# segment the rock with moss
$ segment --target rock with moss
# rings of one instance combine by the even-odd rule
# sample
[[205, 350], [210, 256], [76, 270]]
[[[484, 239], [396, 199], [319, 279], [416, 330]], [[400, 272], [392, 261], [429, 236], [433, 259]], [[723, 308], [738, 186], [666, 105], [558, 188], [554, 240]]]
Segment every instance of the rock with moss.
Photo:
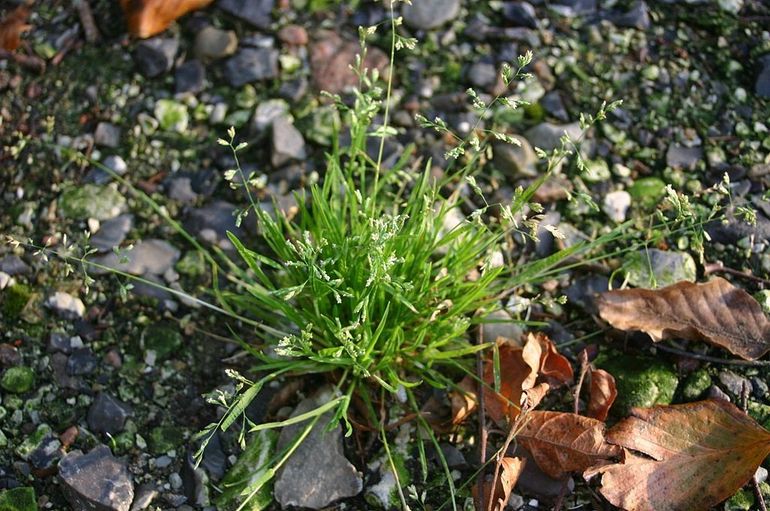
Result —
[[697, 272], [696, 264], [692, 256], [684, 252], [664, 251], [656, 249], [644, 249], [630, 255], [624, 265], [624, 270], [629, 283], [635, 287], [648, 288], [659, 288], [671, 285], [681, 281], [695, 282]]
[[28, 436], [16, 447], [15, 452], [22, 460], [28, 460], [31, 454], [41, 447], [49, 437], [53, 436], [52, 428], [46, 424], [40, 424], [35, 431]]
[[620, 416], [628, 415], [632, 407], [647, 408], [656, 405], [666, 405], [672, 402], [678, 383], [678, 378], [675, 372], [668, 364], [651, 358], [621, 354], [617, 355], [602, 355], [596, 360], [596, 365], [607, 371], [614, 376], [618, 392], [618, 396], [613, 408], [613, 412]]
[[364, 497], [367, 503], [374, 508], [396, 509], [401, 507], [401, 500], [398, 487], [405, 488], [411, 484], [411, 475], [406, 463], [409, 458], [409, 441], [414, 429], [406, 423], [400, 430], [394, 442], [390, 446], [391, 459], [388, 458], [387, 453], [383, 450], [368, 467], [371, 473], [375, 474], [378, 480], [368, 482]]
[[127, 200], [112, 186], [100, 186], [92, 184], [86, 184], [81, 186], [71, 187], [64, 190], [59, 199], [59, 205], [60, 211], [64, 218], [75, 220], [85, 220], [91, 218], [99, 220], [107, 220], [117, 216], [122, 212]]
[[636, 203], [646, 207], [652, 207], [659, 203], [665, 193], [665, 189], [666, 185], [664, 181], [657, 177], [646, 177], [637, 179], [627, 190]]
[[696, 400], [702, 396], [712, 384], [712, 379], [708, 372], [704, 367], [687, 376], [682, 387], [682, 396], [685, 401], [692, 401]]
[[275, 431], [263, 430], [249, 437], [245, 449], [241, 454], [237, 461], [222, 480], [220, 486], [224, 490], [216, 502], [216, 507], [225, 511], [240, 509], [244, 511], [261, 511], [267, 508], [272, 502], [272, 493], [273, 483], [272, 479], [264, 480], [269, 469], [268, 463], [274, 456], [278, 435]]
[[0, 511], [35, 511], [38, 509], [36, 496], [34, 488], [30, 487], [20, 487], [16, 488], [0, 491]]
[[184, 132], [187, 128], [189, 121], [189, 114], [186, 105], [171, 99], [160, 99], [155, 103], [154, 112], [154, 117], [158, 120], [160, 128], [165, 131], [174, 131], [180, 133]]
[[762, 403], [758, 403], [754, 401], [749, 401], [747, 409], [748, 414], [764, 427], [766, 429], [770, 429], [770, 406]]
[[35, 378], [34, 372], [31, 368], [23, 366], [17, 366], [9, 368], [5, 371], [0, 379], [0, 387], [6, 391], [19, 394], [29, 391], [34, 386]]
[[149, 446], [151, 451], [155, 454], [162, 454], [175, 449], [184, 442], [184, 434], [182, 430], [176, 427], [170, 426], [160, 426], [152, 429], [149, 436]]

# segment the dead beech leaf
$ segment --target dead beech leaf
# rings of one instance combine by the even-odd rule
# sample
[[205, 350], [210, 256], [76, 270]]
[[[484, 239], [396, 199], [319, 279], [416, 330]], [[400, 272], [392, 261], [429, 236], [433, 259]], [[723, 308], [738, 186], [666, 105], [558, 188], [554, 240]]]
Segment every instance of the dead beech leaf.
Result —
[[605, 439], [605, 426], [603, 422], [590, 418], [566, 412], [540, 411], [532, 411], [527, 414], [527, 422], [516, 437], [517, 441], [528, 450], [541, 470], [551, 477], [557, 479], [571, 472], [582, 472], [590, 467], [605, 463], [611, 458], [619, 456], [622, 451], [618, 446], [609, 444]]
[[558, 384], [566, 384], [572, 381], [574, 374], [569, 360], [558, 352], [555, 345], [545, 334], [541, 333], [531, 334], [528, 334], [528, 341], [533, 338], [540, 345], [542, 352], [541, 360], [539, 370], [539, 375], [549, 381]]
[[617, 396], [617, 391], [614, 377], [609, 373], [601, 369], [592, 369], [590, 372], [590, 392], [588, 406], [587, 415], [598, 420], [603, 421], [607, 418], [609, 411]]
[[129, 33], [134, 36], [141, 38], [147, 38], [162, 32], [175, 20], [188, 13], [206, 6], [214, 0], [120, 0], [120, 4], [128, 23]]
[[765, 316], [759, 304], [746, 292], [733, 286], [724, 279], [717, 277], [706, 283], [696, 284], [685, 281], [656, 290], [634, 289], [611, 291], [600, 294], [597, 301], [601, 317], [614, 327], [623, 330], [640, 330], [646, 332], [656, 343], [662, 339], [675, 336], [690, 340], [702, 340], [723, 348], [747, 360], [757, 360], [770, 350], [770, 322]]
[[641, 452], [650, 458], [627, 451], [624, 462], [589, 470], [585, 475], [589, 477], [602, 473], [602, 494], [614, 505], [629, 511], [679, 511], [710, 508], [732, 495], [748, 482], [761, 462], [770, 452], [770, 433], [734, 405], [722, 400], [707, 400], [694, 403], [632, 410], [632, 416], [614, 426], [607, 434], [608, 441], [628, 449]]
[[477, 405], [476, 394], [476, 381], [470, 376], [466, 376], [458, 385], [458, 389], [450, 393], [450, 399], [452, 411], [452, 416], [451, 423], [454, 425], [459, 425], [474, 411]]
[[17, 7], [4, 18], [0, 22], [0, 47], [8, 51], [14, 51], [21, 45], [21, 33], [29, 30], [33, 26], [26, 23], [31, 11], [29, 5], [23, 4]]
[[[500, 469], [497, 481], [485, 481], [483, 485], [483, 490], [485, 498], [485, 502], [489, 502], [491, 494], [492, 507], [493, 511], [503, 511], [508, 502], [511, 493], [526, 464], [526, 459], [518, 457], [505, 457], [501, 460]], [[478, 500], [478, 485], [474, 485], [472, 489], [474, 500]]]

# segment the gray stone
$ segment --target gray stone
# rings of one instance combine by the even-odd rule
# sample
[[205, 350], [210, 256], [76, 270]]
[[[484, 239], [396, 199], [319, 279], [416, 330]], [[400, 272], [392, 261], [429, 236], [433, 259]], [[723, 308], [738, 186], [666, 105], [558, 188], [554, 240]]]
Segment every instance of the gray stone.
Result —
[[744, 386], [745, 386], [749, 396], [753, 391], [753, 386], [750, 380], [729, 370], [723, 370], [718, 374], [718, 378], [723, 388], [733, 397], [739, 402], [742, 395]]
[[550, 151], [560, 146], [560, 138], [564, 135], [565, 131], [573, 141], [578, 140], [582, 133], [578, 123], [572, 123], [564, 125], [559, 125], [548, 122], [544, 122], [528, 130], [524, 135], [534, 147], [538, 147], [546, 151]]
[[27, 460], [36, 470], [49, 470], [53, 468], [56, 462], [60, 459], [63, 454], [62, 445], [58, 437], [53, 432], [49, 432], [42, 438], [36, 448], [28, 456]]
[[83, 342], [81, 338], [77, 336], [71, 336], [63, 332], [51, 332], [49, 337], [48, 350], [50, 352], [59, 352], [69, 354], [75, 349], [83, 348]]
[[125, 214], [102, 222], [98, 231], [90, 238], [90, 245], [102, 252], [110, 251], [121, 244], [125, 240], [126, 236], [133, 226], [133, 215], [129, 214]]
[[[120, 175], [124, 175], [128, 169], [127, 165], [124, 159], [118, 155], [109, 155], [100, 163], [114, 174]], [[86, 177], [86, 181], [100, 185], [106, 184], [112, 180], [113, 176], [109, 171], [101, 167], [93, 167]]]
[[759, 72], [755, 86], [755, 91], [758, 97], [770, 98], [770, 53], [760, 59], [761, 71]]
[[10, 276], [23, 275], [30, 272], [30, 267], [18, 256], [11, 254], [4, 257], [0, 262], [0, 270]]
[[550, 9], [562, 16], [570, 17], [582, 16], [595, 13], [597, 8], [597, 0], [559, 0], [559, 2], [550, 4]]
[[523, 331], [520, 325], [514, 322], [510, 314], [504, 310], [496, 310], [486, 316], [483, 323], [482, 338], [483, 342], [488, 343], [493, 343], [500, 337], [511, 340], [519, 345]]
[[227, 60], [224, 66], [224, 75], [228, 83], [234, 87], [240, 87], [251, 82], [266, 80], [274, 78], [278, 76], [278, 51], [272, 48], [243, 48], [236, 54]]
[[595, 299], [598, 293], [609, 291], [609, 278], [599, 275], [593, 275], [575, 279], [565, 291], [569, 303], [577, 305], [589, 312], [593, 314], [597, 314], [597, 309]]
[[90, 430], [95, 433], [107, 433], [111, 435], [115, 435], [123, 430], [125, 423], [131, 412], [131, 407], [107, 393], [101, 392], [97, 396], [88, 410], [87, 419], [88, 425]]
[[196, 467], [192, 452], [188, 452], [185, 463], [183, 466], [179, 485], [176, 489], [184, 485], [184, 492], [189, 502], [201, 507], [209, 505], [210, 501], [208, 476], [204, 468], [200, 466]]
[[238, 45], [238, 40], [234, 31], [227, 31], [211, 26], [207, 26], [198, 32], [195, 40], [193, 52], [196, 58], [204, 62], [209, 62], [217, 60], [233, 54], [236, 50]]
[[287, 116], [289, 111], [289, 106], [287, 102], [281, 99], [272, 99], [259, 103], [256, 108], [251, 124], [252, 129], [257, 133], [261, 133], [268, 129], [277, 118]]
[[45, 303], [47, 307], [48, 307], [54, 311], [61, 317], [68, 319], [75, 319], [82, 318], [85, 312], [85, 306], [80, 299], [62, 291], [57, 291], [48, 297]]
[[540, 100], [540, 104], [548, 114], [561, 121], [567, 121], [569, 117], [563, 102], [560, 91], [551, 91], [544, 95]]
[[495, 167], [509, 177], [515, 179], [525, 177], [537, 177], [537, 171], [536, 166], [538, 159], [531, 145], [525, 138], [518, 136], [512, 136], [521, 144], [517, 145], [499, 141], [494, 143], [493, 148], [493, 163]]
[[694, 170], [696, 166], [703, 158], [703, 151], [701, 147], [686, 147], [675, 144], [669, 146], [666, 155], [666, 165], [673, 168], [679, 168], [685, 170]]
[[181, 176], [171, 180], [168, 185], [168, 196], [172, 199], [187, 204], [195, 202], [199, 195], [193, 190], [191, 177]]
[[152, 502], [159, 494], [157, 488], [151, 483], [144, 483], [137, 488], [135, 497], [131, 506], [130, 511], [141, 511], [148, 508]]
[[650, 25], [650, 19], [647, 4], [642, 0], [640, 0], [633, 5], [627, 12], [622, 13], [618, 13], [610, 17], [610, 19], [617, 27], [634, 28], [641, 30], [646, 30]]
[[505, 20], [514, 26], [536, 29], [538, 22], [534, 7], [529, 2], [523, 1], [515, 1], [513, 2], [506, 2], [503, 6], [502, 14]]
[[264, 29], [270, 28], [271, 20], [272, 22], [271, 14], [274, 7], [274, 0], [219, 0], [217, 6], [222, 10], [230, 14], [251, 24], [257, 28]]
[[[338, 423], [331, 431], [327, 431], [327, 426], [334, 415], [331, 411], [320, 417], [307, 436], [280, 470], [275, 481], [274, 492], [275, 499], [284, 507], [292, 506], [321, 509], [340, 499], [357, 495], [362, 490], [363, 484], [361, 476], [354, 467], [344, 456], [342, 442], [342, 428]], [[314, 397], [303, 400], [293, 412], [292, 417], [308, 412], [329, 401], [333, 397], [329, 388], [319, 390]], [[282, 451], [306, 428], [307, 422], [285, 427], [280, 434], [277, 450]]]
[[114, 457], [107, 446], [101, 445], [85, 454], [78, 450], [72, 451], [62, 458], [59, 464], [59, 475], [65, 495], [75, 511], [128, 511], [134, 496], [134, 488], [126, 464]]
[[201, 61], [194, 59], [184, 63], [177, 68], [175, 74], [175, 93], [190, 93], [194, 94], [199, 92], [204, 89], [205, 83], [205, 68]]
[[467, 78], [473, 86], [484, 90], [488, 90], [495, 86], [497, 82], [498, 76], [497, 70], [494, 64], [490, 62], [478, 61], [470, 65], [467, 70], [466, 73]]
[[119, 127], [113, 124], [105, 122], [99, 122], [97, 125], [94, 135], [94, 142], [98, 145], [111, 148], [117, 148], [120, 144], [121, 131]]
[[291, 161], [301, 161], [306, 158], [305, 141], [301, 134], [286, 117], [282, 116], [274, 120], [272, 124], [272, 152], [271, 161], [274, 167], [279, 167]]
[[150, 78], [156, 77], [168, 71], [172, 68], [179, 45], [178, 39], [174, 38], [153, 37], [142, 41], [137, 44], [134, 56], [136, 63], [142, 74]]
[[235, 249], [226, 234], [227, 230], [239, 237], [243, 237], [243, 229], [237, 227], [233, 213], [237, 206], [224, 201], [215, 201], [200, 208], [192, 210], [185, 219], [184, 224], [185, 228], [196, 235], [201, 240], [226, 250]]
[[[150, 239], [137, 242], [133, 249], [124, 251], [118, 254], [112, 252], [93, 258], [93, 262], [136, 275], [144, 275], [148, 274], [161, 275], [175, 264], [180, 256], [179, 250], [166, 241], [158, 239]], [[104, 274], [109, 270], [95, 269], [93, 274]]]
[[406, 24], [415, 29], [428, 30], [436, 28], [456, 18], [460, 10], [461, 0], [421, 0], [410, 5], [404, 4], [402, 10], [403, 17]]
[[69, 376], [78, 376], [92, 373], [97, 367], [99, 360], [93, 353], [91, 349], [87, 348], [74, 349], [67, 361], [66, 370]]

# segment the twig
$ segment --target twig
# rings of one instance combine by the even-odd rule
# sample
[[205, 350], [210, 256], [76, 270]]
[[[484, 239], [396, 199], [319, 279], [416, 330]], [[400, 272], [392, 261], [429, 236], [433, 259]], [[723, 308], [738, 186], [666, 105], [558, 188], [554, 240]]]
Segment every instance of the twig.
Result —
[[[752, 487], [756, 500], [761, 511], [768, 511], [755, 473], [751, 480]], [[744, 412], [746, 412], [748, 407], [749, 387], [746, 381], [743, 381], [741, 395], [741, 407]]]
[[765, 367], [770, 366], [770, 361], [757, 360], [753, 361], [747, 360], [741, 360], [723, 359], [686, 351], [681, 349], [661, 344], [656, 344], [654, 347], [663, 351], [690, 358], [716, 364], [753, 367]]
[[99, 40], [100, 36], [89, 4], [87, 0], [73, 0], [73, 3], [78, 12], [79, 18], [84, 31], [86, 41], [90, 43], [94, 43]]
[[720, 272], [751, 280], [765, 285], [770, 286], [770, 280], [756, 276], [755, 275], [731, 268], [726, 267], [720, 263], [709, 263], [704, 266], [704, 273], [707, 275], [711, 273], [716, 273]]
[[[477, 389], [478, 403], [478, 424], [480, 465], [483, 467], [486, 462], [487, 437], [488, 433], [486, 428], [485, 397], [483, 363], [481, 352], [476, 352], [476, 368], [478, 379]], [[484, 510], [488, 508], [485, 506], [486, 496], [483, 490], [484, 475], [485, 471], [481, 470], [477, 476], [478, 498], [477, 509]], [[477, 337], [478, 344], [483, 343], [483, 325], [479, 325]]]
[[580, 373], [579, 378], [574, 391], [574, 412], [576, 415], [579, 414], [579, 399], [582, 386], [586, 375], [589, 369], [588, 355], [585, 349], [582, 349], [579, 355], [580, 367]]

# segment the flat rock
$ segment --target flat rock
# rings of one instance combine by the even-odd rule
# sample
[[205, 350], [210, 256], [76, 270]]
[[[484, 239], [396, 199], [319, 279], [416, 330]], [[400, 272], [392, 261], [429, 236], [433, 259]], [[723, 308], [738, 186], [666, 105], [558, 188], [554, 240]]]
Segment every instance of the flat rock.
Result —
[[133, 226], [133, 215], [129, 214], [125, 214], [102, 222], [99, 229], [90, 239], [90, 245], [102, 252], [110, 251], [121, 244], [125, 240], [126, 236]]
[[461, 4], [461, 0], [423, 0], [414, 2], [410, 5], [404, 4], [402, 10], [403, 17], [406, 24], [415, 29], [428, 30], [436, 28], [454, 19], [458, 16]]
[[177, 38], [161, 37], [155, 37], [141, 41], [137, 44], [134, 56], [136, 63], [142, 74], [150, 78], [156, 77], [170, 70], [173, 66], [175, 57], [179, 47], [179, 42]]
[[125, 206], [126, 200], [116, 189], [110, 186], [100, 186], [92, 184], [86, 184], [81, 186], [65, 188], [59, 199], [59, 210], [64, 218], [76, 220], [85, 220], [89, 218], [94, 218], [98, 220], [105, 220], [113, 218], [119, 215]]
[[113, 436], [123, 430], [125, 423], [131, 412], [131, 407], [107, 393], [101, 392], [95, 398], [88, 411], [87, 420], [90, 431], [97, 433], [107, 433]]
[[[140, 240], [131, 250], [122, 251], [119, 255], [112, 252], [93, 258], [93, 262], [122, 271], [136, 275], [144, 275], [148, 274], [161, 275], [174, 265], [180, 256], [180, 251], [165, 240], [155, 239]], [[109, 270], [95, 269], [93, 274], [105, 274]]]
[[666, 251], [655, 249], [644, 249], [635, 253], [629, 254], [624, 269], [629, 283], [636, 287], [647, 288], [664, 287], [682, 281], [695, 282], [697, 270], [694, 259], [686, 252]]
[[581, 136], [582, 132], [578, 123], [572, 123], [563, 125], [559, 125], [548, 122], [544, 122], [528, 130], [525, 134], [526, 139], [535, 147], [548, 151], [552, 150], [559, 147], [561, 137], [566, 132], [574, 142]]
[[632, 202], [631, 194], [623, 190], [609, 192], [605, 197], [602, 206], [603, 210], [612, 221], [617, 222], [623, 222], [626, 218], [626, 214]]
[[265, 29], [269, 28], [272, 20], [271, 14], [274, 7], [274, 0], [219, 0], [217, 7], [233, 16], [249, 23], [257, 28]]
[[80, 299], [65, 292], [57, 291], [48, 297], [45, 303], [47, 307], [51, 309], [61, 317], [68, 319], [73, 319], [82, 318], [85, 312], [85, 306]]
[[105, 122], [101, 122], [97, 124], [94, 134], [94, 141], [97, 145], [112, 148], [117, 148], [120, 144], [121, 131], [119, 127], [113, 124]]
[[4, 272], [10, 276], [26, 274], [30, 272], [30, 267], [18, 256], [11, 254], [4, 257], [0, 262], [0, 271]]
[[114, 457], [107, 446], [101, 445], [85, 454], [78, 450], [72, 451], [62, 458], [59, 464], [59, 475], [65, 495], [75, 511], [129, 511], [134, 495], [134, 488], [126, 464]]
[[226, 61], [223, 72], [226, 79], [229, 84], [234, 87], [240, 87], [248, 83], [271, 79], [278, 76], [278, 51], [272, 48], [244, 48]]
[[302, 135], [284, 115], [274, 120], [272, 124], [272, 152], [271, 161], [274, 167], [279, 167], [291, 161], [303, 161], [306, 157], [305, 142]]
[[205, 85], [205, 68], [203, 64], [200, 60], [194, 59], [185, 62], [176, 69], [175, 76], [175, 93], [190, 93], [195, 94], [203, 90]]
[[200, 208], [192, 210], [187, 216], [184, 222], [185, 228], [196, 235], [199, 239], [229, 251], [234, 248], [227, 237], [226, 232], [231, 231], [238, 237], [242, 237], [244, 232], [241, 228], [236, 226], [233, 213], [237, 207], [233, 204], [223, 201], [215, 201]]
[[[280, 470], [275, 481], [274, 494], [276, 499], [283, 507], [294, 506], [315, 509], [321, 509], [340, 499], [357, 495], [362, 490], [363, 484], [361, 476], [353, 465], [343, 456], [342, 429], [338, 423], [332, 431], [325, 431], [334, 414], [330, 412], [321, 416], [305, 439]], [[314, 397], [303, 400], [293, 412], [292, 417], [308, 412], [333, 398], [329, 389], [322, 389]], [[281, 432], [278, 443], [278, 452], [287, 447], [306, 427], [307, 422], [285, 427]]]

